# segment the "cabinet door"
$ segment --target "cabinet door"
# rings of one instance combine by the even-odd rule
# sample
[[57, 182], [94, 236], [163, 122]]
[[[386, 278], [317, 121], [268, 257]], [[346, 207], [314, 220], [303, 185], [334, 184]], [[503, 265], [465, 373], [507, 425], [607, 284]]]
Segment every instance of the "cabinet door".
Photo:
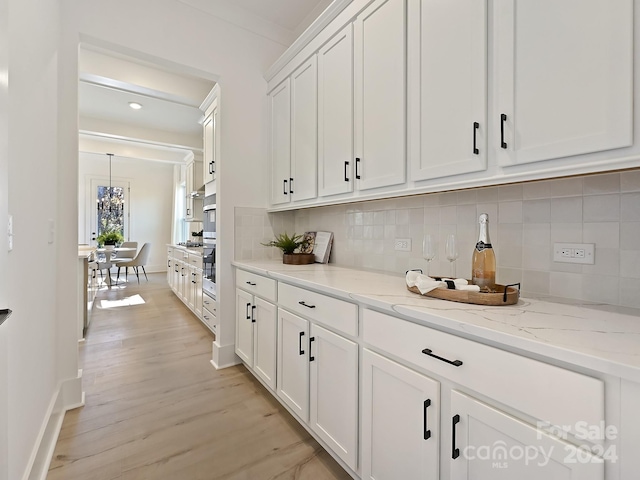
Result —
[[530, 480], [604, 480], [604, 464], [602, 459], [556, 437], [549, 435], [534, 427], [455, 390], [451, 394], [451, 419], [443, 424], [442, 428], [451, 429], [451, 451], [449, 455], [452, 479], [497, 480], [511, 480], [515, 479]]
[[253, 344], [254, 340], [253, 315], [253, 296], [242, 290], [236, 288], [236, 330], [235, 353], [251, 368], [253, 368]]
[[195, 268], [191, 266], [187, 266], [188, 275], [187, 276], [186, 297], [187, 301], [187, 305], [191, 310], [195, 311], [195, 299], [196, 277]]
[[311, 427], [344, 462], [354, 471], [357, 467], [358, 405], [358, 347], [355, 343], [316, 325], [311, 325], [310, 330], [310, 421]]
[[349, 24], [318, 51], [318, 180], [319, 196], [325, 196], [344, 193], [353, 191], [353, 81], [353, 42], [352, 25]]
[[503, 0], [495, 11], [496, 78], [494, 123], [496, 134], [492, 140], [502, 165], [522, 164], [632, 145], [633, 1], [626, 0]]
[[354, 62], [355, 84], [355, 173], [358, 189], [363, 190], [404, 183], [406, 178], [406, 39], [406, 0], [376, 0], [356, 18], [354, 25], [355, 49]]
[[291, 75], [291, 178], [290, 192], [294, 201], [310, 199], [317, 197], [317, 62], [315, 54]]
[[167, 278], [167, 282], [169, 286], [173, 289], [173, 260], [171, 256], [168, 256], [167, 259], [167, 274], [166, 272]]
[[276, 354], [277, 310], [276, 306], [259, 298], [255, 298], [255, 304], [256, 308], [254, 316], [255, 321], [254, 326], [254, 371], [270, 388], [275, 390], [276, 384]]
[[362, 478], [368, 480], [395, 480], [400, 478], [408, 480], [439, 479], [438, 468], [439, 444], [440, 386], [438, 382], [365, 349], [363, 353]]
[[271, 118], [271, 200], [272, 205], [285, 203], [290, 201], [290, 174], [291, 122], [290, 99], [290, 80], [288, 78], [269, 94]]
[[282, 309], [278, 309], [278, 345], [276, 382], [277, 386], [276, 393], [285, 403], [302, 421], [307, 422], [309, 417], [309, 365], [308, 361], [309, 349], [309, 322]]
[[194, 269], [194, 282], [195, 280], [194, 289], [194, 313], [200, 318], [202, 318], [203, 310], [203, 299], [202, 280], [202, 276], [203, 272], [199, 269]]
[[435, 0], [421, 0], [409, 4], [409, 39], [410, 85], [408, 106], [411, 132], [410, 138], [411, 180], [423, 180], [483, 170], [487, 168], [487, 4], [486, 0], [458, 0], [446, 2]]
[[[203, 148], [204, 152], [203, 173], [203, 179], [205, 184], [214, 180], [215, 166], [215, 127], [214, 114], [212, 111], [211, 115], [207, 116], [203, 124]], [[215, 107], [213, 112], [217, 113]]]

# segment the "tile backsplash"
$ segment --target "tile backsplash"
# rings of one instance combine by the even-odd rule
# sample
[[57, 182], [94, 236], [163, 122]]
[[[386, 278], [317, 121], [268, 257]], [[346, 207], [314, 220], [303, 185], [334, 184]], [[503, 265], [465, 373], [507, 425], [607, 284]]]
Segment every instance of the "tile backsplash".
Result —
[[[260, 246], [276, 233], [325, 230], [334, 232], [334, 244], [330, 262], [338, 265], [400, 273], [412, 268], [426, 268], [426, 262], [422, 257], [422, 239], [426, 232], [437, 238], [438, 252], [429, 269], [432, 274], [448, 275], [451, 267], [445, 256], [445, 237], [452, 232], [458, 239], [460, 255], [455, 263], [457, 276], [470, 278], [472, 253], [477, 237], [479, 213], [489, 213], [490, 235], [497, 258], [497, 282], [504, 283], [521, 282], [524, 294], [542, 294], [640, 308], [640, 170], [566, 178], [372, 201], [270, 214], [263, 209], [236, 208], [236, 259], [278, 258], [277, 249]], [[553, 262], [554, 242], [595, 243], [595, 265], [581, 265]], [[395, 241], [399, 238], [411, 238], [411, 252], [395, 251]]]

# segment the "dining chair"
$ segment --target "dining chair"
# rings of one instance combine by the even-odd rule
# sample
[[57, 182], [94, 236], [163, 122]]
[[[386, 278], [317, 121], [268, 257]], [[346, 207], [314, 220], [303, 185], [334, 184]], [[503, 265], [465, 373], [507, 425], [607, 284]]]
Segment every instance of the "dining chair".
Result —
[[[129, 248], [134, 249], [129, 251], [117, 251], [116, 257], [111, 259], [114, 266], [118, 266], [118, 262], [119, 263], [123, 261], [127, 261], [135, 257], [137, 253], [138, 242], [130, 241], [126, 241], [121, 244], [120, 248]], [[128, 267], [126, 267], [126, 273], [128, 273]]]
[[136, 274], [139, 283], [138, 267], [141, 267], [146, 278], [148, 282], [148, 278], [144, 267], [148, 261], [150, 253], [151, 243], [144, 243], [140, 250], [135, 257], [129, 260], [122, 260], [115, 265], [118, 267], [117, 274], [116, 284], [118, 283], [120, 270], [123, 267], [125, 267], [125, 281], [127, 280], [128, 270], [129, 267], [133, 268]]

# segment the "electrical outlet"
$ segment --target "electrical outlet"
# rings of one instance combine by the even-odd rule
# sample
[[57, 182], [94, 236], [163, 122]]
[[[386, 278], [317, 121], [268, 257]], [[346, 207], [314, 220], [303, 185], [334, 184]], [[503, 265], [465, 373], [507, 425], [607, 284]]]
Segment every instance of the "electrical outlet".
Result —
[[595, 251], [595, 244], [563, 243], [554, 243], [554, 253], [553, 258], [554, 262], [585, 264], [595, 264], [595, 259], [594, 253]]
[[411, 239], [409, 238], [407, 239], [395, 239], [395, 250], [398, 251], [403, 251], [410, 252], [411, 250]]

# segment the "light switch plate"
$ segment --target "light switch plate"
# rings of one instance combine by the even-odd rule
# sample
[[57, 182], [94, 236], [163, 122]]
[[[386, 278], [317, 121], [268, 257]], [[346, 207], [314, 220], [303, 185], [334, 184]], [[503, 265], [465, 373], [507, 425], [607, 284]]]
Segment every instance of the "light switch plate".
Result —
[[595, 244], [590, 243], [586, 244], [580, 243], [554, 243], [554, 253], [553, 258], [554, 262], [564, 263], [585, 264], [595, 264]]
[[395, 251], [403, 251], [410, 252], [411, 250], [411, 239], [409, 238], [405, 238], [401, 239], [395, 239]]

